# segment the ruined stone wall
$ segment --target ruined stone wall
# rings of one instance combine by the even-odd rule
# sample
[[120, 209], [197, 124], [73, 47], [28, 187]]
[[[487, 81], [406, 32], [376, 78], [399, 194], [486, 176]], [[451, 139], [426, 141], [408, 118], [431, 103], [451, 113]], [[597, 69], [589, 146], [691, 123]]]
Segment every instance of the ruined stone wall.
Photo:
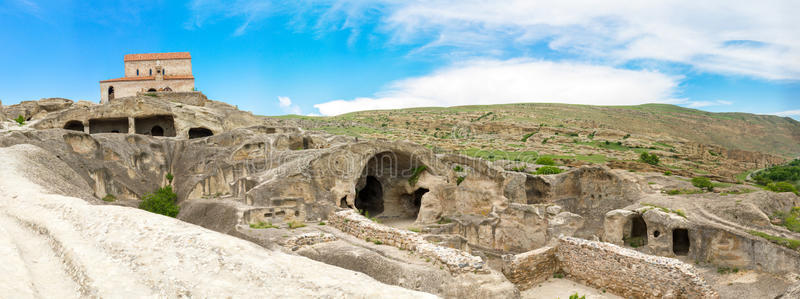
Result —
[[611, 244], [568, 237], [562, 237], [558, 242], [556, 254], [561, 269], [569, 275], [591, 285], [609, 290], [613, 293], [627, 297], [642, 298], [659, 298], [663, 297], [678, 298], [719, 298], [719, 295], [700, 278], [692, 266], [671, 258], [647, 255]]
[[[139, 69], [139, 76], [156, 76], [156, 66], [160, 64], [165, 72], [164, 74], [168, 76], [179, 75], [192, 75], [192, 68], [191, 59], [169, 59], [165, 60], [155, 60], [133, 61], [125, 62], [125, 77], [137, 77], [136, 70]], [[150, 74], [150, 70], [152, 70], [152, 74]]]
[[127, 81], [105, 82], [100, 83], [101, 99], [101, 103], [107, 103], [109, 100], [109, 96], [108, 91], [110, 86], [114, 88], [114, 98], [118, 98], [136, 96], [138, 92], [144, 92], [152, 88], [158, 90], [168, 87], [174, 91], [179, 92], [191, 92], [194, 88], [194, 79], [167, 79], [163, 80], [141, 80]]
[[503, 266], [502, 271], [505, 276], [521, 290], [526, 290], [538, 283], [546, 280], [559, 270], [559, 265], [555, 254], [557, 249], [553, 247], [543, 247], [538, 249], [516, 255], [509, 255], [503, 256]]
[[435, 264], [439, 264], [447, 268], [451, 273], [479, 272], [484, 273], [489, 272], [480, 258], [463, 251], [433, 244], [426, 241], [418, 234], [410, 231], [406, 231], [376, 223], [352, 210], [345, 210], [332, 213], [328, 216], [329, 224], [342, 231], [362, 239], [397, 247], [401, 249], [410, 250], [432, 260]]

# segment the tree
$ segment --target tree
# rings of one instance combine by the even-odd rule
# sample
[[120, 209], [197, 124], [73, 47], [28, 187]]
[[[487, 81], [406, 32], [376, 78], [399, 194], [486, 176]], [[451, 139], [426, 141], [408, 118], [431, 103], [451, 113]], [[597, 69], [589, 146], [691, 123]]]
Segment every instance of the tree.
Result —
[[640, 156], [640, 161], [652, 165], [658, 165], [660, 161], [659, 157], [655, 154], [651, 154], [647, 152], [642, 152]]

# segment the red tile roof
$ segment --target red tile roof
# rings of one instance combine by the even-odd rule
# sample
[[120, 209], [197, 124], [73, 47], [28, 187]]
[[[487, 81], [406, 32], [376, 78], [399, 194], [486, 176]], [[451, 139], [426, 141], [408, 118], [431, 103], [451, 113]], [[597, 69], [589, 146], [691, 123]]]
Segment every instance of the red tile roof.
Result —
[[[135, 81], [142, 81], [155, 80], [155, 76], [144, 76], [140, 77], [126, 77], [111, 79], [100, 81], [100, 83], [112, 82]], [[191, 75], [181, 75], [177, 76], [164, 76], [164, 80], [183, 80], [188, 79], [192, 80], [195, 78]]]
[[170, 53], [156, 53], [134, 54], [128, 54], [124, 56], [124, 62], [131, 61], [135, 61], [158, 60], [181, 59], [191, 59], [191, 56], [189, 52], [174, 52]]

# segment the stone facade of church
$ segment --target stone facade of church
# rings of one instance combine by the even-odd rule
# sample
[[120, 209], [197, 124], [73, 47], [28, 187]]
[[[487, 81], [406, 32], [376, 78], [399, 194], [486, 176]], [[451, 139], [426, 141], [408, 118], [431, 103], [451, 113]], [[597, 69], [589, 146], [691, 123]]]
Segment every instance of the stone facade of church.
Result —
[[101, 97], [101, 103], [107, 103], [116, 98], [134, 96], [140, 93], [157, 92], [186, 92], [194, 90], [194, 78], [192, 74], [191, 56], [189, 52], [175, 52], [169, 53], [129, 54], [124, 56], [125, 72], [125, 77], [100, 81]]

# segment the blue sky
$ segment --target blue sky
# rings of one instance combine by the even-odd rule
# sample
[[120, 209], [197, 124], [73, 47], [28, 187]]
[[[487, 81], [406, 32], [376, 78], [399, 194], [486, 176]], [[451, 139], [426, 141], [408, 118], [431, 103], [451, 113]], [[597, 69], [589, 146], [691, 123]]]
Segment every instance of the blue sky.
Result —
[[0, 99], [5, 105], [48, 97], [99, 101], [99, 80], [123, 76], [123, 55], [133, 53], [191, 51], [197, 88], [213, 99], [227, 102], [262, 115], [298, 114], [333, 115], [357, 110], [522, 102], [554, 102], [609, 105], [668, 103], [711, 111], [732, 111], [800, 117], [800, 13], [800, 5], [791, 1], [768, 1], [730, 6], [727, 1], [680, 1], [633, 3], [629, 1], [606, 1], [602, 6], [583, 1], [536, 2], [532, 1], [414, 1], [377, 0], [281, 1], [76, 1], [0, 0]]

